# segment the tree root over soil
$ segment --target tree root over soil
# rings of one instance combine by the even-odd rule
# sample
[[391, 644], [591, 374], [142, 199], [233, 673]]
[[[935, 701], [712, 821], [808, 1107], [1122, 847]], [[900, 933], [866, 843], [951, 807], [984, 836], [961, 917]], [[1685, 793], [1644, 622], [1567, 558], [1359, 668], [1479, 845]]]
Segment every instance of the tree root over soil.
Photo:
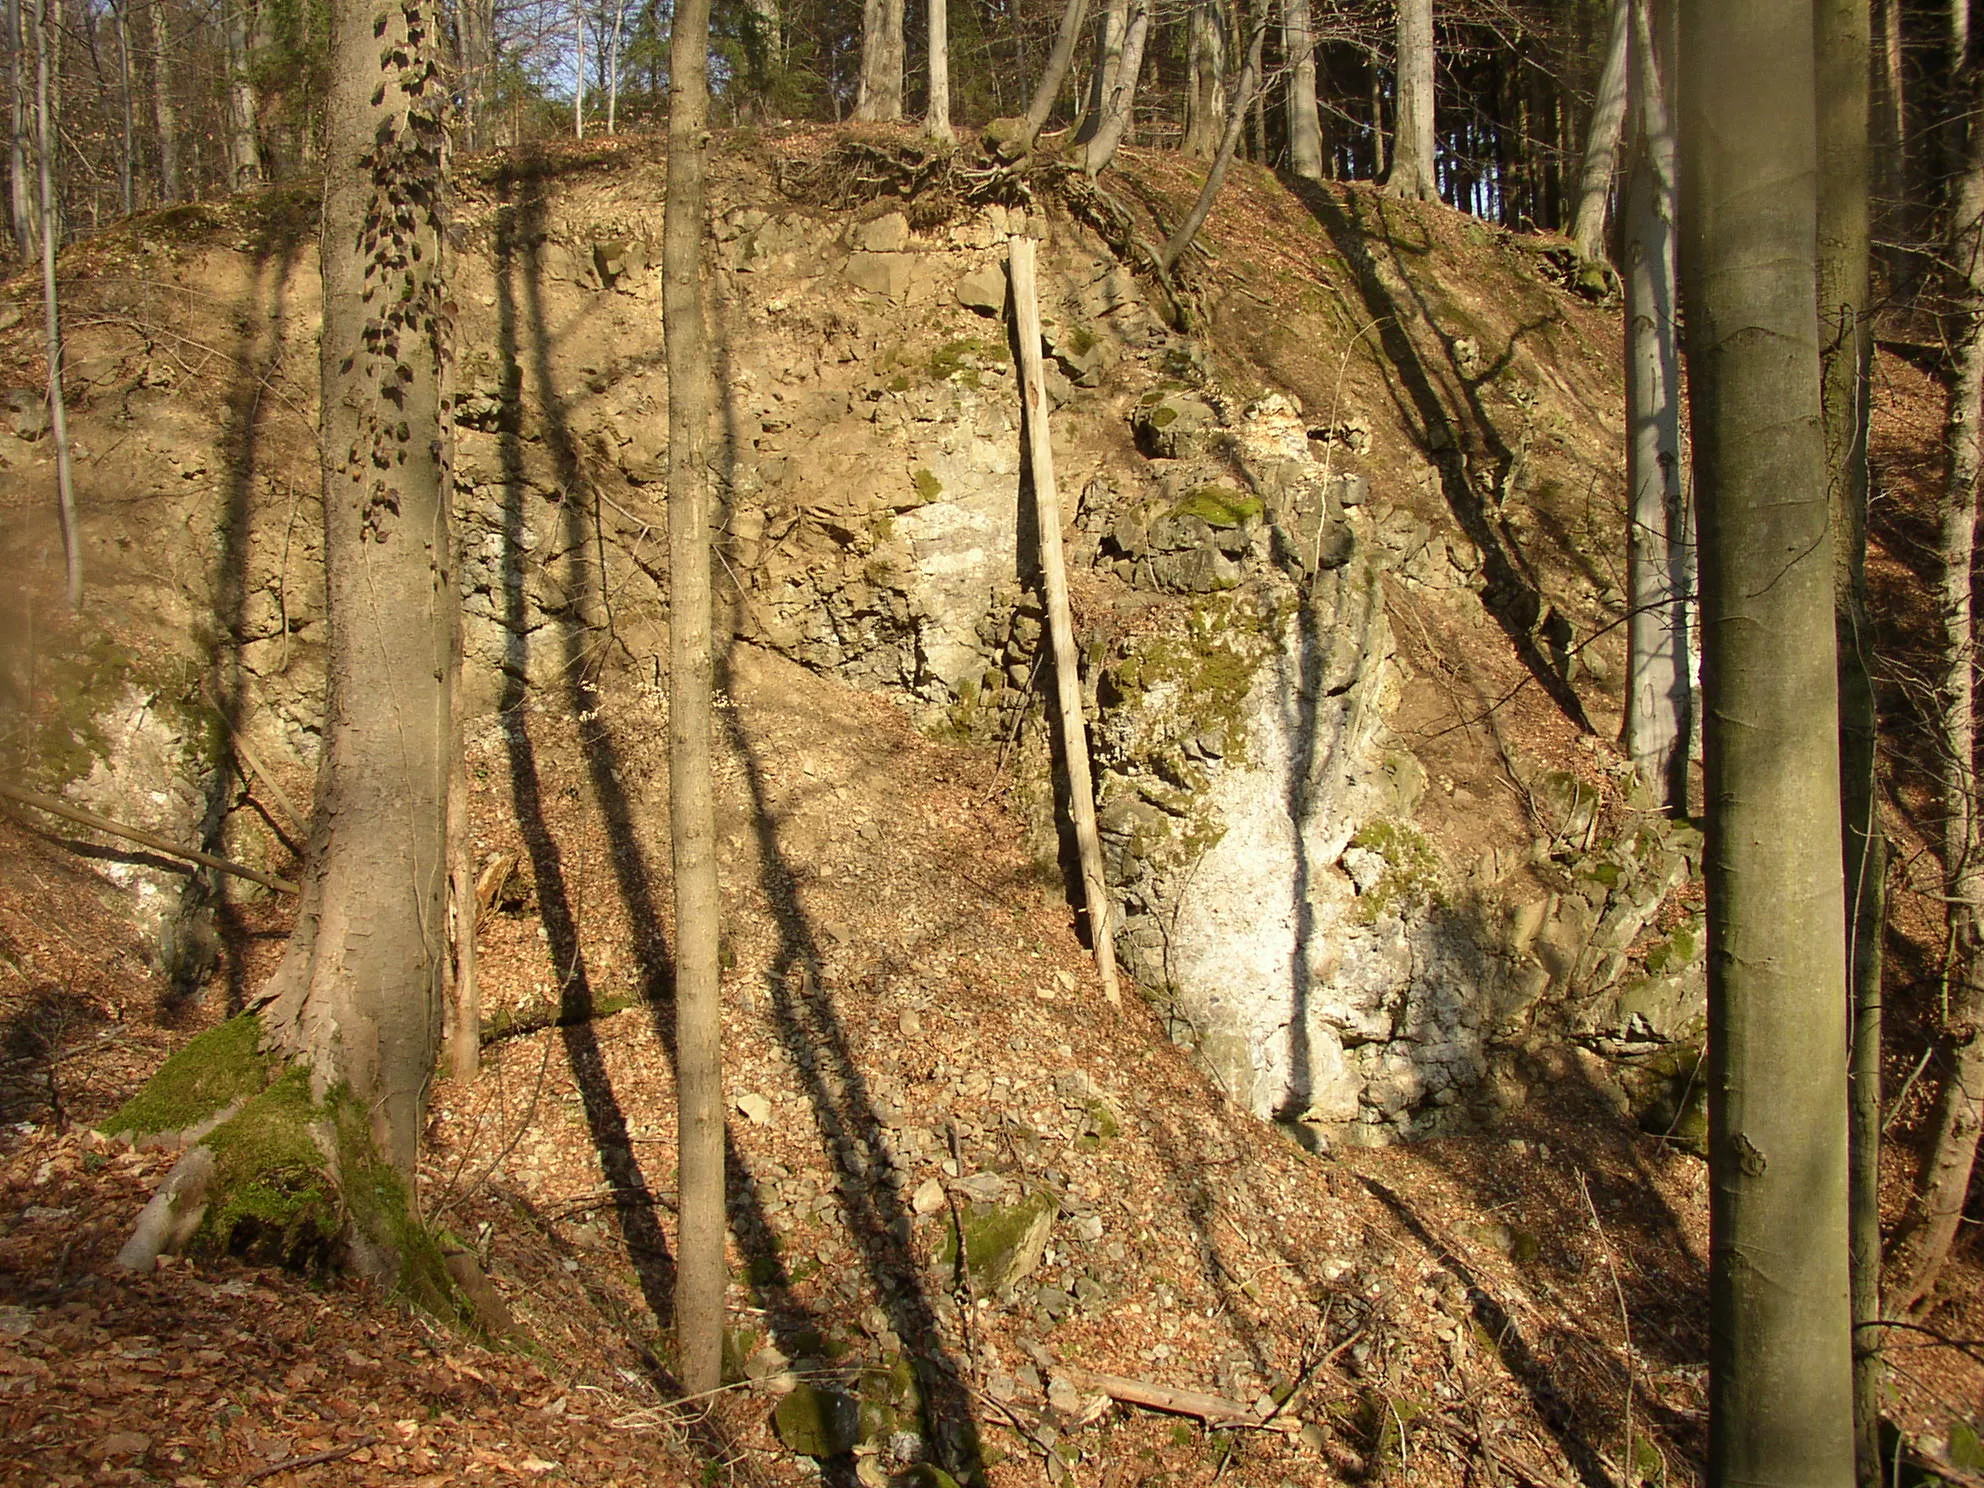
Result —
[[343, 1087], [316, 1092], [308, 1067], [269, 1047], [258, 1016], [248, 1012], [201, 1035], [171, 1057], [136, 1096], [102, 1125], [105, 1132], [136, 1145], [183, 1152], [140, 1215], [116, 1260], [125, 1270], [150, 1271], [161, 1256], [190, 1252], [237, 1255], [306, 1272], [344, 1271], [391, 1290], [441, 1319], [497, 1340], [513, 1336], [515, 1325], [466, 1252], [430, 1232], [415, 1213], [406, 1181], [375, 1149], [366, 1113]]

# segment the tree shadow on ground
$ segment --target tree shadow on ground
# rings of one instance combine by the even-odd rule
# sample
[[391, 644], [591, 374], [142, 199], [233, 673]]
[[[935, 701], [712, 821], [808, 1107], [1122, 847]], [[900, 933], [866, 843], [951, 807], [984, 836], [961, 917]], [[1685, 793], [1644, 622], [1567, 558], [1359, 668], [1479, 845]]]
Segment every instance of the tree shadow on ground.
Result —
[[[1478, 392], [1513, 356], [1514, 342], [1478, 373], [1462, 372], [1452, 339], [1441, 332], [1400, 257], [1405, 251], [1387, 214], [1408, 211], [1366, 190], [1335, 192], [1320, 184], [1291, 178], [1287, 184], [1323, 228], [1342, 261], [1354, 271], [1361, 301], [1397, 382], [1390, 384], [1412, 437], [1434, 462], [1446, 506], [1483, 558], [1483, 603], [1532, 677], [1581, 733], [1594, 729], [1566, 674], [1573, 641], [1567, 619], [1547, 599], [1538, 578], [1501, 518], [1497, 488], [1511, 479], [1516, 457], [1484, 407]], [[1423, 324], [1439, 337], [1449, 366], [1435, 369], [1411, 329]], [[1484, 481], [1472, 468], [1479, 458], [1491, 472]]]
[[[908, 1245], [912, 1216], [899, 1197], [902, 1176], [886, 1139], [883, 1124], [825, 974], [818, 937], [801, 904], [796, 879], [779, 838], [775, 811], [757, 750], [728, 709], [730, 749], [742, 764], [757, 838], [760, 884], [778, 927], [781, 946], [766, 978], [776, 1032], [808, 1097], [824, 1149], [834, 1158], [837, 1194], [851, 1238], [873, 1288], [916, 1373], [928, 1430], [939, 1461], [961, 1479], [982, 1469], [979, 1435], [969, 1387], [944, 1338], [928, 1283]], [[719, 686], [729, 693], [734, 687], [727, 662], [719, 668]]]

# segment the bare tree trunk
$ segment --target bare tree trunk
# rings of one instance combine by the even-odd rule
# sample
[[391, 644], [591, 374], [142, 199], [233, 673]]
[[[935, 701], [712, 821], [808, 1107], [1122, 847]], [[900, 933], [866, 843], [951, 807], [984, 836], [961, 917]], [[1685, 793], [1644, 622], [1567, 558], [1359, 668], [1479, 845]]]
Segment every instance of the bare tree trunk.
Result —
[[904, 35], [904, 0], [864, 0], [861, 66], [854, 119], [862, 122], [893, 122], [902, 118], [905, 56]]
[[493, 0], [460, 0], [458, 7], [458, 26], [461, 56], [462, 82], [459, 114], [462, 147], [471, 154], [483, 150], [491, 66], [490, 51], [493, 23]]
[[1131, 0], [1106, 0], [1105, 9], [1096, 19], [1096, 32], [1088, 101], [1083, 121], [1075, 133], [1072, 143], [1086, 146], [1101, 130], [1122, 64], [1125, 40], [1128, 33]]
[[625, 12], [625, 0], [616, 0], [608, 54], [607, 81], [607, 133], [610, 137], [617, 132], [617, 103], [620, 75], [620, 62], [621, 44]]
[[1938, 745], [1943, 756], [1944, 866], [1948, 942], [1942, 1037], [1947, 1067], [1936, 1123], [1918, 1175], [1915, 1205], [1895, 1245], [1890, 1312], [1906, 1312], [1924, 1301], [1934, 1288], [1958, 1230], [1972, 1175], [1984, 1106], [1984, 825], [1980, 824], [1975, 726], [1976, 659], [1972, 585], [1980, 476], [1984, 478], [1984, 112], [1984, 70], [1962, 51], [1957, 53], [1967, 118], [1963, 167], [1954, 196], [1950, 234], [1952, 374], [1946, 428], [1948, 464], [1941, 514], [1939, 610], [1942, 616], [1945, 670], [1941, 689]]
[[1692, 528], [1683, 493], [1680, 434], [1680, 384], [1676, 341], [1675, 144], [1654, 30], [1645, 12], [1655, 0], [1625, 0], [1633, 14], [1631, 75], [1636, 136], [1626, 191], [1625, 311], [1627, 328], [1628, 644], [1625, 744], [1646, 788], [1669, 813], [1686, 815], [1692, 683], [1688, 640], [1692, 598]]
[[10, 141], [10, 215], [16, 255], [24, 263], [39, 253], [40, 228], [35, 203], [36, 188], [32, 182], [31, 111], [26, 59], [28, 46], [26, 14], [27, 0], [9, 0], [7, 12], [11, 124]]
[[417, 1156], [425, 1092], [439, 1051], [447, 945], [448, 809], [455, 748], [453, 697], [458, 664], [458, 580], [451, 519], [452, 428], [444, 398], [449, 308], [445, 278], [446, 98], [438, 8], [412, 1], [380, 11], [361, 0], [333, 5], [322, 236], [321, 432], [329, 641], [323, 758], [297, 917], [282, 964], [260, 997], [267, 1034], [310, 1066], [319, 1094], [342, 1083], [369, 1118], [377, 1148], [410, 1181]]
[[1288, 122], [1290, 171], [1301, 179], [1322, 180], [1324, 175], [1322, 128], [1317, 98], [1313, 27], [1309, 0], [1283, 0], [1284, 54], [1289, 71]]
[[1225, 0], [1195, 0], [1188, 19], [1186, 120], [1180, 149], [1185, 157], [1211, 160], [1217, 153], [1229, 112], [1227, 97]]
[[[450, 1077], [458, 1081], [472, 1080], [479, 1071], [481, 1029], [477, 954], [480, 910], [468, 812], [468, 784], [465, 766], [458, 750], [451, 770], [447, 826], [447, 849], [449, 857], [449, 920], [453, 952], [444, 1005], [444, 1056]], [[460, 737], [460, 717], [455, 726]]]
[[1397, 16], [1397, 111], [1391, 170], [1385, 186], [1386, 195], [1413, 200], [1437, 201], [1435, 109], [1435, 60], [1432, 0], [1399, 0]]
[[725, 1172], [719, 965], [720, 910], [712, 767], [712, 635], [710, 501], [705, 451], [712, 391], [701, 283], [708, 111], [707, 73], [709, 0], [677, 0], [671, 46], [668, 176], [664, 236], [664, 311], [669, 403], [668, 502], [670, 557], [670, 806], [677, 938], [675, 979], [680, 1228], [675, 1317], [684, 1388], [691, 1395], [714, 1389], [721, 1383], [724, 1288]]
[[1029, 148], [1050, 117], [1066, 80], [1087, 10], [1088, 0], [1066, 0], [1055, 41], [1025, 114], [1025, 146]]
[[1630, 71], [1628, 65], [1628, 14], [1633, 0], [1613, 0], [1608, 27], [1606, 48], [1583, 158], [1572, 236], [1580, 257], [1589, 261], [1602, 257], [1607, 204], [1610, 196], [1616, 156], [1627, 109]]
[[1374, 62], [1371, 67], [1370, 87], [1371, 139], [1373, 158], [1373, 180], [1383, 180], [1387, 173], [1386, 132], [1384, 126], [1384, 101], [1382, 85], [1378, 70]]
[[585, 116], [587, 41], [587, 19], [584, 0], [573, 0], [573, 14], [575, 25], [575, 80], [574, 103], [574, 134], [576, 139], [583, 140], [585, 131]]
[[227, 72], [225, 140], [231, 191], [258, 184], [264, 177], [257, 137], [257, 101], [250, 73], [250, 31], [249, 0], [226, 0], [223, 26]]
[[928, 64], [928, 93], [925, 128], [930, 138], [950, 144], [955, 138], [951, 117], [949, 71], [948, 0], [927, 0]]
[[1160, 251], [1159, 260], [1164, 273], [1172, 271], [1187, 250], [1205, 221], [1236, 153], [1246, 118], [1260, 86], [1263, 48], [1267, 29], [1266, 13], [1256, 22], [1241, 75], [1234, 90], [1234, 101], [1219, 148], [1192, 208]]
[[1131, 123], [1146, 41], [1151, 19], [1151, 0], [1130, 0], [1131, 8], [1119, 66], [1115, 70], [1116, 75], [1099, 117], [1098, 126], [1085, 146], [1083, 169], [1093, 178], [1108, 166]]
[[1036, 248], [1032, 237], [1017, 233], [1009, 239], [1011, 285], [1022, 376], [1030, 470], [1033, 485], [1043, 590], [1055, 667], [1057, 706], [1073, 823], [1077, 839], [1092, 949], [1105, 997], [1112, 1006], [1120, 1003], [1113, 939], [1112, 905], [1108, 893], [1096, 819], [1093, 787], [1062, 545], [1061, 518], [1047, 417], [1035, 268]]
[[74, 497], [63, 378], [64, 361], [56, 275], [56, 227], [58, 216], [53, 163], [57, 145], [53, 121], [48, 0], [36, 0], [34, 16], [37, 64], [36, 91], [38, 207], [49, 405], [56, 460], [59, 515], [64, 546], [66, 594], [70, 609], [80, 611], [83, 593], [81, 540]]
[[133, 77], [126, 12], [127, 0], [117, 0], [111, 7], [119, 54], [120, 114], [121, 127], [119, 159], [120, 210], [127, 216], [135, 211], [135, 190]]
[[149, 0], [152, 48], [154, 123], [157, 137], [160, 203], [169, 205], [180, 198], [178, 113], [173, 94], [173, 83], [165, 0]]
[[1708, 1483], [1844, 1488], [1853, 1473], [1851, 1329], [1847, 1233], [1846, 992], [1830, 511], [1826, 498], [1816, 305], [1817, 159], [1813, 13], [1809, 0], [1682, 0], [1679, 65], [1681, 261], [1685, 282], [1695, 490], [1701, 525], [1708, 830], [1707, 846], [1710, 1246]]

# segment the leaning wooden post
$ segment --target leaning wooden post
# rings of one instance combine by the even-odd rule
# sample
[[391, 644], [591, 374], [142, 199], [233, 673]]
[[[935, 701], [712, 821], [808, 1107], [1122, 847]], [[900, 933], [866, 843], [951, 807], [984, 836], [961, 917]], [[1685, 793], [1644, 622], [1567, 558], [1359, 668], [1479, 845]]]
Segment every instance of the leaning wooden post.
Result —
[[1011, 287], [1015, 312], [1028, 443], [1037, 519], [1039, 555], [1056, 679], [1058, 711], [1069, 786], [1070, 805], [1080, 856], [1084, 904], [1090, 924], [1092, 945], [1105, 996], [1112, 1005], [1120, 1002], [1113, 946], [1111, 912], [1094, 809], [1094, 794], [1080, 694], [1075, 645], [1061, 538], [1061, 519], [1048, 426], [1035, 272], [1035, 242], [1021, 232], [1010, 237]]

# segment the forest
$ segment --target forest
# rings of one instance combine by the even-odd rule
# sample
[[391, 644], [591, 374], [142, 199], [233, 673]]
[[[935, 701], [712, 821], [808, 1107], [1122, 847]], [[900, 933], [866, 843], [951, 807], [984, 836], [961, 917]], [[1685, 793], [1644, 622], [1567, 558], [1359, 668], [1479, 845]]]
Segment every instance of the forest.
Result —
[[1984, 43], [1967, 0], [1064, 0], [219, 0], [4, 0], [10, 143], [0, 326], [8, 595], [0, 609], [0, 1188], [0, 1466], [28, 1482], [1075, 1483], [1984, 1484], [1984, 823], [1975, 573], [1984, 459]]

